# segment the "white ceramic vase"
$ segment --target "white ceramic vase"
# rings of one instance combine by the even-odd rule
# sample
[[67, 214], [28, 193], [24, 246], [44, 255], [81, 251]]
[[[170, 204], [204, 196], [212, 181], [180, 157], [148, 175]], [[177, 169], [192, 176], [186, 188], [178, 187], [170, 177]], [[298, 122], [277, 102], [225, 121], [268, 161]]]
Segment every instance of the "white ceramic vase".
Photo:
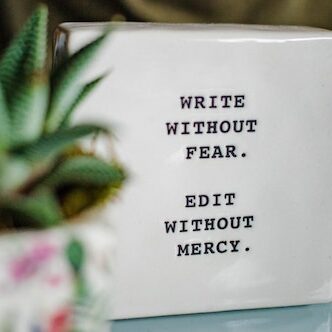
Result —
[[109, 323], [105, 321], [105, 313], [110, 297], [110, 256], [113, 250], [110, 225], [103, 218], [104, 213], [97, 211], [84, 217], [79, 223], [44, 231], [33, 231], [1, 235], [0, 240], [0, 331], [13, 332], [89, 332], [110, 331]]

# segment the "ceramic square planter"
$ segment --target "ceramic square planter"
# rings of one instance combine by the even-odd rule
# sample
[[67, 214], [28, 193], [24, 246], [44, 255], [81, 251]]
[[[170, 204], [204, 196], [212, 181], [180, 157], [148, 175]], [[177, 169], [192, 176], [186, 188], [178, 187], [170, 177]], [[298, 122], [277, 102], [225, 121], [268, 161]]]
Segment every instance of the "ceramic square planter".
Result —
[[105, 311], [111, 298], [110, 291], [110, 256], [113, 251], [112, 233], [109, 224], [102, 221], [101, 213], [94, 213], [86, 219], [94, 219], [94, 223], [89, 222], [81, 224], [65, 226], [50, 230], [33, 232], [18, 233], [0, 236], [0, 330], [8, 332], [82, 331], [110, 331], [110, 327], [105, 318]]
[[[76, 122], [90, 120], [113, 124], [119, 140], [116, 150], [120, 158], [131, 170], [131, 176], [121, 198], [108, 217], [114, 220], [119, 245], [114, 267], [115, 297], [114, 318], [138, 317], [305, 304], [332, 301], [332, 222], [332, 156], [332, 35], [330, 31], [311, 28], [204, 25], [118, 24], [85, 78], [90, 79], [110, 70], [110, 75], [77, 114]], [[56, 56], [58, 60], [89, 42], [104, 29], [104, 24], [66, 24], [61, 26], [57, 34]]]

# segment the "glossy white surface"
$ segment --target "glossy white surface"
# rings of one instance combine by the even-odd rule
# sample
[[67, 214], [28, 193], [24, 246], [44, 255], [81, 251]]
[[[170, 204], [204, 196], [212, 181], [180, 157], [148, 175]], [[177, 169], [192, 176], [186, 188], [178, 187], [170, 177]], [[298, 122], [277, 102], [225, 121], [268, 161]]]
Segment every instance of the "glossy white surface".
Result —
[[[90, 79], [107, 70], [112, 70], [110, 75], [81, 109], [77, 121], [91, 119], [113, 124], [118, 138], [116, 149], [120, 158], [130, 170], [131, 177], [112, 214], [118, 237], [117, 259], [114, 266], [116, 289], [113, 318], [139, 317], [326, 302], [332, 299], [332, 222], [332, 154], [332, 32], [315, 29], [229, 26], [137, 25], [119, 25], [85, 78]], [[167, 135], [166, 122], [229, 121], [256, 120], [255, 132], [181, 135]], [[252, 227], [233, 229], [181, 232], [166, 234], [164, 221], [220, 217], [253, 216]], [[181, 109], [180, 96], [203, 96], [244, 95], [244, 108], [222, 108], [220, 98], [217, 109]], [[71, 53], [100, 33], [102, 25], [66, 25], [68, 48]], [[225, 145], [235, 145], [237, 158], [197, 159], [196, 151], [192, 159], [186, 159], [187, 146], [221, 146], [225, 155]], [[225, 199], [217, 206], [186, 208], [185, 195], [210, 195], [235, 193], [234, 205], [225, 205]], [[187, 245], [196, 253], [200, 250], [208, 254], [178, 257], [178, 245]], [[217, 253], [216, 244], [222, 252], [225, 246], [227, 240], [227, 253]], [[230, 240], [235, 245], [239, 252], [231, 252]], [[206, 242], [213, 243], [214, 255], [210, 249]], [[193, 243], [204, 243], [201, 248]]]

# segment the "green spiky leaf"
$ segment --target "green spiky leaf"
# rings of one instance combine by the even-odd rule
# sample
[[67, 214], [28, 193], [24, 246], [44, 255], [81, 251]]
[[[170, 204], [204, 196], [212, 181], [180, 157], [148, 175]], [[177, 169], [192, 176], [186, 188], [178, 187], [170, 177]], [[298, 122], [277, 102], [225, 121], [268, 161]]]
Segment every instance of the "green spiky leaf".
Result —
[[50, 158], [61, 153], [66, 149], [74, 145], [77, 141], [79, 139], [92, 134], [97, 134], [101, 132], [108, 133], [107, 129], [100, 126], [94, 125], [78, 125], [70, 128], [66, 128], [44, 136], [39, 139], [31, 144], [22, 146], [18, 149], [13, 152], [22, 156], [31, 162], [36, 162], [43, 159]]
[[66, 127], [69, 123], [70, 118], [72, 114], [77, 108], [82, 101], [96, 88], [101, 81], [105, 78], [106, 74], [105, 74], [90, 82], [83, 86], [79, 92], [76, 98], [70, 106], [63, 114], [63, 118], [62, 118], [60, 123], [59, 128], [63, 128]]
[[124, 180], [124, 173], [117, 165], [113, 165], [92, 156], [77, 156], [64, 161], [46, 178], [44, 185], [51, 187], [59, 187], [65, 185], [74, 185], [76, 184], [82, 186], [107, 186], [119, 183]]
[[74, 103], [81, 91], [80, 79], [84, 70], [94, 57], [106, 38], [108, 34], [104, 34], [84, 47], [76, 53], [62, 66], [57, 70], [55, 72], [52, 78], [51, 99], [45, 128], [46, 132], [52, 132], [58, 128], [65, 116], [66, 112]]
[[7, 148], [9, 146], [10, 140], [10, 135], [11, 131], [10, 124], [9, 112], [5, 96], [2, 88], [1, 81], [0, 83], [0, 152]]
[[47, 104], [48, 102], [48, 86], [43, 75], [41, 76], [31, 77], [17, 88], [17, 92], [15, 94], [15, 98], [11, 104], [11, 124], [12, 130], [15, 135], [12, 135], [11, 146], [17, 146], [24, 143], [30, 142], [38, 138], [42, 133]]
[[12, 94], [20, 84], [23, 76], [33, 71], [43, 69], [46, 57], [46, 29], [48, 12], [46, 6], [40, 5], [26, 24], [20, 33], [7, 49], [0, 62], [0, 81], [3, 85], [4, 93], [10, 102]]
[[47, 57], [47, 45], [48, 37], [47, 39], [48, 30], [47, 32], [48, 18], [48, 11], [46, 6], [41, 5], [35, 12], [35, 20], [27, 36], [27, 41], [28, 47], [25, 55], [24, 66], [24, 71], [25, 75], [29, 75], [37, 72], [44, 71]]
[[17, 228], [26, 228], [32, 226], [38, 228], [48, 228], [60, 224], [62, 217], [61, 211], [56, 200], [50, 192], [41, 192], [33, 196], [23, 197], [13, 200], [3, 200], [0, 205], [0, 217], [2, 221], [8, 223], [7, 227], [9, 226]]
[[47, 20], [48, 14], [46, 6], [40, 6], [26, 25], [22, 32], [13, 43], [5, 54], [0, 63], [0, 82], [2, 82], [4, 91], [4, 96], [7, 102], [8, 112], [11, 122], [13, 133], [11, 143], [15, 145], [34, 140], [39, 136], [42, 130], [48, 101], [48, 83], [45, 79], [44, 73], [47, 51]]
[[32, 172], [32, 168], [28, 161], [20, 156], [4, 155], [6, 154], [0, 156], [0, 193], [4, 194], [7, 192], [11, 192], [22, 185], [26, 181], [27, 181]]

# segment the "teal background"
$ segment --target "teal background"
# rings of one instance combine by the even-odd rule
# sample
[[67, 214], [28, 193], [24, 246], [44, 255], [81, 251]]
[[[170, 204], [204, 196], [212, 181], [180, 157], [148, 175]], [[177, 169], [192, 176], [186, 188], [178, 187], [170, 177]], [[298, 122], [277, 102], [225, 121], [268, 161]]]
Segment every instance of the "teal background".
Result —
[[112, 332], [183, 332], [187, 331], [194, 332], [291, 332], [332, 332], [332, 304], [321, 304], [319, 305], [313, 305], [293, 307], [268, 309], [246, 310], [227, 312], [203, 314], [189, 315], [127, 320], [117, 321], [113, 323]]

